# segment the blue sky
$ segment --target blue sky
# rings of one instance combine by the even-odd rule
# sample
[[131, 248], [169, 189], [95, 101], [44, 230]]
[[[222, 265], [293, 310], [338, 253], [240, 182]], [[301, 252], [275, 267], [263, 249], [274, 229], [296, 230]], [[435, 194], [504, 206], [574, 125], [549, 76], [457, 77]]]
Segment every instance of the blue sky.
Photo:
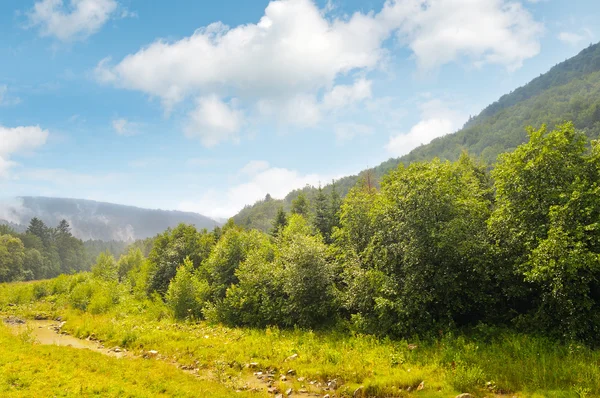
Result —
[[520, 86], [599, 39], [600, 2], [593, 0], [411, 0], [327, 1], [293, 0], [261, 1], [239, 0], [206, 1], [78, 0], [0, 1], [0, 190], [2, 196], [37, 195], [93, 199], [153, 208], [189, 210], [215, 217], [228, 217], [267, 194], [282, 198], [289, 190], [358, 172], [459, 128], [467, 118], [508, 92]]

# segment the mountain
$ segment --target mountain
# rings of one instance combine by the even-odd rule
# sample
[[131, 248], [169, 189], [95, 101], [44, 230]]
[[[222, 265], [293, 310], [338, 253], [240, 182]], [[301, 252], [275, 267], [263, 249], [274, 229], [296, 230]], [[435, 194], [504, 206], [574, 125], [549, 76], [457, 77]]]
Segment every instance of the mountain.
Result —
[[68, 221], [75, 236], [83, 240], [124, 241], [130, 241], [147, 238], [162, 232], [169, 227], [174, 227], [181, 223], [193, 224], [200, 229], [204, 228], [211, 229], [220, 224], [213, 220], [200, 214], [188, 212], [146, 209], [135, 207], [88, 200], [76, 199], [41, 197], [21, 197], [1, 203], [0, 218], [6, 223], [10, 224], [18, 230], [23, 230], [28, 225], [31, 218], [36, 217], [40, 219], [50, 226], [56, 226], [63, 219]]
[[[466, 151], [492, 165], [500, 153], [513, 150], [527, 139], [526, 126], [540, 127], [544, 123], [550, 128], [565, 121], [573, 121], [576, 128], [583, 131], [592, 139], [597, 139], [600, 135], [600, 43], [588, 47], [574, 57], [556, 65], [548, 72], [539, 76], [527, 84], [503, 96], [497, 101], [487, 107], [478, 115], [470, 120], [456, 133], [437, 138], [428, 144], [420, 146], [401, 158], [393, 158], [372, 169], [366, 170], [357, 175], [345, 177], [335, 182], [336, 188], [342, 197], [354, 186], [362, 174], [369, 172], [377, 179], [396, 167], [401, 163], [408, 164], [417, 161], [431, 160], [436, 157], [443, 159], [456, 160], [462, 152]], [[283, 200], [262, 200], [252, 205], [247, 206], [233, 217], [235, 222], [249, 228], [255, 228], [265, 231], [269, 230], [278, 208], [281, 206], [288, 211], [293, 200], [303, 191], [310, 200], [316, 193], [316, 187], [308, 186], [302, 189], [290, 192]], [[330, 183], [323, 188], [328, 194], [332, 187]]]

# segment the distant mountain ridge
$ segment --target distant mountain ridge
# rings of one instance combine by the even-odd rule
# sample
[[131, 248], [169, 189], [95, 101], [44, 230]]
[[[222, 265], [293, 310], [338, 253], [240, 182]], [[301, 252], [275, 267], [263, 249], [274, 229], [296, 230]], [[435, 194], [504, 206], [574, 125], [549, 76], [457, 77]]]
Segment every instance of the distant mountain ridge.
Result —
[[19, 230], [23, 230], [28, 225], [31, 218], [36, 217], [40, 219], [49, 226], [54, 227], [63, 219], [67, 220], [71, 227], [73, 235], [83, 240], [124, 241], [131, 241], [154, 236], [170, 227], [174, 227], [181, 223], [193, 224], [199, 229], [212, 229], [220, 223], [208, 217], [196, 213], [188, 212], [147, 209], [131, 206], [80, 199], [26, 196], [14, 199], [4, 204], [0, 215], [0, 222], [10, 225]]
[[[550, 129], [565, 121], [572, 121], [577, 129], [584, 131], [589, 138], [596, 139], [600, 136], [600, 43], [589, 46], [572, 58], [560, 63], [527, 84], [503, 96], [497, 101], [485, 108], [480, 114], [466, 122], [462, 129], [454, 133], [434, 139], [428, 144], [422, 145], [400, 158], [392, 158], [369, 170], [365, 170], [357, 175], [348, 176], [336, 181], [336, 188], [342, 197], [356, 184], [362, 174], [369, 172], [377, 179], [402, 163], [406, 165], [418, 161], [427, 161], [437, 157], [446, 160], [456, 160], [464, 150], [490, 164], [495, 163], [497, 156], [501, 153], [513, 150], [527, 139], [526, 126], [532, 126], [537, 128], [546, 123]], [[316, 193], [316, 187], [307, 186], [299, 190], [292, 191], [283, 199], [262, 200], [247, 206], [234, 216], [235, 223], [250, 228], [256, 228], [264, 231], [268, 231], [280, 205], [288, 211], [293, 200], [303, 191], [310, 200]], [[333, 187], [329, 184], [323, 188], [327, 194]]]

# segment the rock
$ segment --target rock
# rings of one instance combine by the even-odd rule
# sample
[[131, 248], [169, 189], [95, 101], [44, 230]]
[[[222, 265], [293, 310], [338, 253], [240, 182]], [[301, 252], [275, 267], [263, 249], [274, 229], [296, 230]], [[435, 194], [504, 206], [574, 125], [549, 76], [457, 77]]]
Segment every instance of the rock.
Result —
[[296, 371], [292, 369], [290, 369], [287, 371], [287, 375], [288, 375], [292, 376], [296, 374]]
[[258, 368], [259, 364], [256, 362], [252, 362], [248, 364], [247, 367], [250, 368]]
[[280, 377], [280, 381], [287, 381], [287, 377], [285, 375], [281, 375]]
[[468, 393], [465, 393], [461, 394], [455, 397], [458, 398], [474, 398], [474, 396]]
[[286, 396], [290, 396], [292, 394], [293, 390], [294, 389], [290, 388], [286, 390]]
[[269, 387], [267, 391], [270, 394], [277, 394], [279, 391], [277, 387]]
[[354, 398], [361, 397], [362, 397], [364, 389], [364, 388], [365, 387], [361, 386], [354, 391], [353, 396]]
[[337, 381], [338, 380], [334, 380], [336, 379], [332, 380], [327, 383], [327, 387], [332, 390], [336, 390], [338, 388]]
[[307, 394], [308, 392], [308, 390], [304, 388], [300, 388], [302, 389], [298, 390], [298, 393], [303, 394]]
[[149, 350], [142, 356], [145, 358], [156, 358], [158, 355], [158, 351], [154, 350]]
[[424, 381], [422, 381], [418, 386], [416, 390], [419, 391], [423, 390], [424, 388]]
[[418, 346], [414, 344], [408, 344], [408, 347], [406, 347], [410, 350], [414, 350], [418, 348]]
[[5, 317], [4, 322], [7, 324], [17, 325], [27, 323], [22, 319], [21, 319], [17, 317], [11, 316], [6, 318]]
[[298, 382], [302, 382], [306, 379], [303, 377], [298, 377], [297, 380]]
[[274, 398], [284, 398], [283, 394], [280, 394], [276, 395], [276, 397]]
[[330, 398], [330, 396], [331, 395], [327, 394], [322, 397], [324, 398]]
[[297, 359], [298, 358], [298, 354], [294, 354], [292, 355], [285, 359], [287, 360], [284, 361], [292, 361]]

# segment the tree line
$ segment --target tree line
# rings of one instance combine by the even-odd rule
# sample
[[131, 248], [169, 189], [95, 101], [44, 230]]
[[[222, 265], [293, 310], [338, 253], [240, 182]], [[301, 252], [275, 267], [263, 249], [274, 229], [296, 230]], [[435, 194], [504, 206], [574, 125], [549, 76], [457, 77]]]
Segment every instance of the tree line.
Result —
[[464, 153], [456, 162], [436, 160], [399, 166], [377, 184], [365, 175], [343, 200], [321, 190], [311, 202], [301, 192], [293, 202], [289, 214], [280, 207], [269, 233], [241, 228], [232, 221], [210, 232], [182, 224], [154, 238], [146, 258], [138, 246], [117, 260], [108, 254], [102, 254], [93, 271], [98, 278], [120, 284], [141, 297], [157, 297], [167, 302], [177, 319], [203, 319], [238, 326], [262, 327], [269, 326], [315, 328], [341, 326], [357, 332], [396, 337], [424, 335], [479, 325], [500, 326], [593, 343], [599, 343], [600, 312], [600, 145], [588, 139], [569, 122], [551, 131], [528, 129], [528, 142], [501, 156], [493, 169]]
[[89, 269], [90, 262], [83, 242], [72, 235], [70, 227], [67, 221], [63, 219], [56, 228], [46, 226], [44, 222], [37, 218], [32, 218], [25, 233], [18, 233], [8, 226], [0, 224], [0, 282], [5, 282], [51, 278], [61, 274], [78, 272]]

